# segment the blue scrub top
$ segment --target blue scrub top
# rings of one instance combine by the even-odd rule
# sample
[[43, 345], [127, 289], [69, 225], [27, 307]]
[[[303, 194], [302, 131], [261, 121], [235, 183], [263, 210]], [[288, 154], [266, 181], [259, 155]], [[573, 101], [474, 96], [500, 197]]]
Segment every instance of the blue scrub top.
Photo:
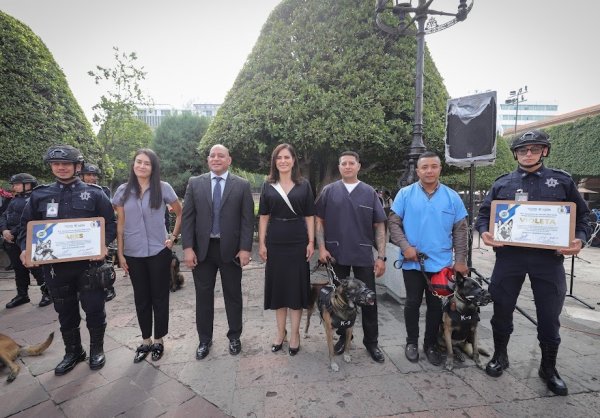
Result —
[[[403, 220], [403, 229], [408, 242], [420, 252], [424, 253], [429, 257], [425, 262], [425, 272], [437, 272], [453, 264], [452, 231], [454, 224], [464, 219], [467, 215], [465, 207], [457, 192], [442, 184], [441, 183], [430, 199], [419, 182], [417, 182], [400, 190], [394, 200], [391, 210]], [[413, 261], [404, 260], [402, 268], [406, 270], [420, 270], [420, 263]], [[400, 253], [401, 261], [404, 256]]]

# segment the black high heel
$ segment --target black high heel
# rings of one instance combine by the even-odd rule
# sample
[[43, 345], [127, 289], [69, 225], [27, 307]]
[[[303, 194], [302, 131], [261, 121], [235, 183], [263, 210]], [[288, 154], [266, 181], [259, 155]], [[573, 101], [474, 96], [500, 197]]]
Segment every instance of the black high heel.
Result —
[[285, 330], [284, 336], [280, 344], [272, 344], [271, 350], [274, 354], [275, 353], [281, 350], [284, 342], [286, 338], [287, 334], [287, 330]]
[[300, 348], [300, 344], [299, 343], [298, 347], [294, 348], [290, 346], [289, 349], [289, 354], [290, 356], [294, 356], [299, 352]]
[[290, 356], [294, 356], [299, 352], [300, 348], [300, 335], [298, 335], [298, 346], [296, 347], [289, 346], [289, 354]]

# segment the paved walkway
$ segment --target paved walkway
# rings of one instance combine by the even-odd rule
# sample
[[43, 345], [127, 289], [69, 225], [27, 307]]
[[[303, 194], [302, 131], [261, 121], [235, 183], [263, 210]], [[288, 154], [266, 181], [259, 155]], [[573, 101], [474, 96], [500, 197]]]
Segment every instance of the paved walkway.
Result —
[[[14, 295], [14, 282], [7, 273], [0, 273], [0, 330], [24, 344], [38, 343], [54, 330], [56, 340], [41, 357], [23, 357], [21, 374], [12, 384], [5, 383], [6, 369], [0, 370], [0, 416], [30, 417], [212, 417], [229, 416], [242, 417], [409, 416], [422, 417], [451, 416], [488, 417], [499, 416], [582, 417], [599, 416], [600, 404], [600, 273], [600, 248], [588, 248], [575, 261], [575, 285], [573, 293], [598, 309], [590, 310], [574, 299], [567, 298], [562, 318], [562, 343], [559, 355], [559, 371], [568, 384], [570, 397], [558, 397], [549, 392], [536, 374], [540, 359], [535, 327], [522, 315], [515, 313], [515, 332], [509, 345], [510, 369], [500, 378], [492, 379], [468, 360], [450, 372], [430, 365], [423, 357], [416, 365], [404, 358], [405, 331], [402, 305], [386, 293], [384, 286], [378, 287], [380, 344], [386, 356], [385, 364], [374, 364], [361, 344], [362, 330], [358, 323], [351, 364], [341, 362], [338, 374], [328, 370], [324, 332], [315, 314], [308, 337], [302, 339], [301, 350], [296, 357], [287, 356], [287, 348], [276, 354], [270, 353], [275, 321], [273, 312], [263, 310], [263, 265], [253, 262], [245, 271], [243, 281], [244, 305], [244, 327], [242, 354], [233, 358], [227, 352], [226, 323], [221, 288], [217, 285], [214, 343], [208, 358], [198, 362], [194, 356], [198, 341], [195, 326], [195, 302], [191, 272], [185, 272], [185, 288], [171, 295], [170, 333], [167, 338], [165, 356], [158, 362], [146, 361], [133, 365], [134, 351], [141, 339], [134, 308], [131, 283], [118, 271], [117, 298], [107, 304], [106, 366], [99, 371], [91, 371], [85, 363], [80, 364], [70, 373], [61, 377], [54, 376], [53, 369], [63, 356], [63, 347], [56, 315], [52, 307], [38, 308], [39, 291], [35, 286], [30, 289], [31, 303], [7, 311], [4, 306]], [[483, 275], [489, 276], [493, 263], [493, 252], [474, 248], [474, 264]], [[490, 324], [491, 310], [490, 306], [483, 309], [480, 335], [483, 347], [492, 351]], [[535, 317], [530, 287], [526, 283], [518, 305]], [[82, 335], [87, 347], [88, 334], [82, 322]], [[569, 272], [571, 264], [569, 259], [564, 265]]]

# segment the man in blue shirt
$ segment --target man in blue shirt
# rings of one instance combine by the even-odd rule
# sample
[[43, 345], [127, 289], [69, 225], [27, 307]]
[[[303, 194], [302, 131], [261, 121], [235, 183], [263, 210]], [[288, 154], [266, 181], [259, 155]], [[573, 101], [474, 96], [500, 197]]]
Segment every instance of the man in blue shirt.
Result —
[[[316, 238], [319, 249], [319, 260], [323, 262], [333, 259], [336, 263], [332, 266], [338, 277], [342, 279], [349, 277], [352, 269], [355, 278], [362, 280], [370, 290], [375, 291], [375, 278], [383, 275], [385, 271], [385, 248], [386, 242], [385, 224], [386, 216], [376, 192], [372, 187], [358, 180], [358, 173], [361, 167], [358, 153], [347, 151], [342, 153], [339, 159], [339, 169], [342, 179], [326, 186], [316, 200]], [[377, 302], [372, 306], [365, 306], [361, 308], [364, 335], [363, 343], [374, 361], [383, 363], [385, 358], [378, 345], [378, 331]], [[338, 331], [339, 339], [334, 348], [336, 354], [344, 353], [345, 346], [345, 334]], [[373, 252], [374, 245], [379, 255], [375, 258]]]
[[[389, 219], [389, 227], [392, 242], [400, 247], [403, 258], [402, 269], [407, 294], [404, 314], [407, 333], [405, 352], [407, 359], [412, 362], [417, 362], [419, 358], [418, 346], [419, 330], [419, 309], [425, 292], [427, 306], [425, 335], [423, 349], [430, 363], [437, 365], [441, 365], [441, 355], [436, 347], [437, 335], [442, 316], [441, 300], [430, 291], [425, 276], [430, 279], [432, 275], [449, 266], [466, 276], [469, 270], [466, 261], [468, 242], [467, 212], [459, 196], [455, 191], [440, 183], [439, 178], [442, 166], [440, 158], [434, 152], [424, 152], [417, 161], [417, 173], [419, 181], [400, 190], [393, 202]], [[418, 256], [419, 253], [426, 255], [423, 274]]]

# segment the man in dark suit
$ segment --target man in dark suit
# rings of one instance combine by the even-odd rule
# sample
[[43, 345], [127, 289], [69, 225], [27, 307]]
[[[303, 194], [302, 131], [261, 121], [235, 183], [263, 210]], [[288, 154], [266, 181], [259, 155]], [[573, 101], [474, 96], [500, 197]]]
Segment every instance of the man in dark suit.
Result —
[[190, 178], [184, 198], [182, 238], [185, 265], [192, 268], [196, 292], [196, 321], [200, 342], [195, 357], [200, 360], [207, 356], [212, 342], [214, 311], [214, 289], [217, 270], [220, 274], [229, 329], [227, 335], [229, 342], [229, 353], [236, 356], [241, 350], [240, 336], [242, 331], [242, 296], [241, 287], [242, 267], [249, 263], [254, 231], [254, 205], [248, 181], [228, 172], [232, 159], [227, 148], [218, 144], [212, 147], [208, 157], [209, 173]]

